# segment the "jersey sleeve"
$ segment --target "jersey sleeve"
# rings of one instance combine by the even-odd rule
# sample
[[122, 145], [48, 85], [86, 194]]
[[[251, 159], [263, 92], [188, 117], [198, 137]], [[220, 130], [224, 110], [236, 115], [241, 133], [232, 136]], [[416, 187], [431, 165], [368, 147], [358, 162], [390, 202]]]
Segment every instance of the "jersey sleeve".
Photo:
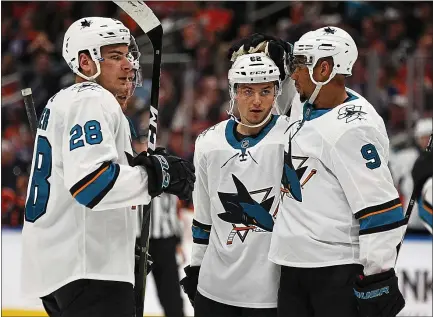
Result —
[[421, 220], [429, 232], [433, 233], [432, 227], [433, 227], [433, 206], [432, 202], [433, 190], [433, 178], [430, 178], [426, 183], [422, 191], [422, 194], [418, 202], [419, 215]]
[[192, 226], [192, 231], [193, 241], [191, 259], [191, 266], [200, 266], [206, 251], [209, 241], [212, 224], [211, 215], [211, 205], [208, 187], [207, 165], [205, 156], [202, 152], [198, 143], [200, 142], [196, 142], [194, 157], [194, 163], [196, 174], [196, 180], [193, 193], [194, 216]]
[[145, 169], [140, 167], [133, 167], [116, 163], [119, 157], [115, 141], [115, 135], [120, 125], [121, 112], [110, 111], [108, 106], [101, 103], [117, 102], [96, 94], [77, 99], [70, 107], [64, 118], [64, 128], [62, 140], [62, 150], [64, 173], [64, 182], [73, 197], [81, 204], [93, 210], [103, 210], [119, 208], [149, 203], [151, 198], [148, 193], [147, 184], [148, 178]]
[[386, 271], [394, 267], [397, 254], [397, 247], [401, 241], [407, 221], [404, 217], [402, 206], [398, 193], [394, 185], [388, 165], [388, 149], [389, 145], [387, 137], [372, 127], [355, 127], [345, 132], [334, 145], [330, 152], [334, 172], [342, 187], [355, 218], [359, 221], [360, 260], [364, 267], [364, 274], [369, 275]]

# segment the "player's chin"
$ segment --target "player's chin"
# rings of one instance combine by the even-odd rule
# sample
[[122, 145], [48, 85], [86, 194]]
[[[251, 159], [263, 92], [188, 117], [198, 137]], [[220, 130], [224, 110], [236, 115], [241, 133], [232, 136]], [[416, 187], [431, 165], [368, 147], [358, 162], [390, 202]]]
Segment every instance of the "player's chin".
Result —
[[305, 94], [299, 94], [300, 101], [303, 103], [307, 101], [309, 97]]
[[258, 111], [254, 112], [252, 110], [249, 114], [248, 119], [249, 122], [253, 124], [257, 124], [261, 122], [265, 119], [267, 113], [266, 113], [263, 111]]

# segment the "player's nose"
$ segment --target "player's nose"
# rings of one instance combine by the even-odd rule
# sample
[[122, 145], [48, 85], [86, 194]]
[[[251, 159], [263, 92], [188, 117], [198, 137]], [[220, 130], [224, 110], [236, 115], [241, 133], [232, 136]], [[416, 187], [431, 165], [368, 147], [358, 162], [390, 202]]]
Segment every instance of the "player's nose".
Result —
[[133, 68], [133, 67], [132, 63], [128, 60], [129, 59], [125, 57], [123, 60], [122, 64], [121, 66], [124, 71], [131, 72]]
[[259, 93], [255, 92], [257, 93], [254, 93], [253, 101], [253, 105], [257, 105], [257, 106], [261, 105], [262, 101], [262, 100]]

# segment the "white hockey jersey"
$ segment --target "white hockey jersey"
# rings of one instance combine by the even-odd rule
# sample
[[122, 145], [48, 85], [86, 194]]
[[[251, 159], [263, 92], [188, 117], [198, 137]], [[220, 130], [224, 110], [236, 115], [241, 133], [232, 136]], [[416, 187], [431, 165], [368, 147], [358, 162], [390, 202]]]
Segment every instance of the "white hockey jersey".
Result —
[[396, 248], [402, 237], [406, 223], [397, 191], [394, 186], [388, 166], [389, 144], [383, 121], [371, 104], [352, 90], [347, 89], [350, 98], [344, 103], [332, 109], [315, 109], [306, 104], [301, 111], [292, 108], [291, 127], [287, 133], [286, 140], [290, 138], [292, 161], [300, 182], [302, 196], [299, 201], [284, 190], [277, 220], [274, 227], [269, 255], [270, 259], [277, 264], [295, 267], [321, 267], [354, 263], [364, 264], [364, 273], [368, 275], [380, 272], [394, 267], [397, 252]]
[[[423, 188], [421, 196], [418, 202], [418, 208], [419, 216], [421, 220], [429, 232], [433, 234], [432, 228], [433, 226], [433, 201], [432, 203], [433, 197], [433, 178], [429, 178], [425, 184]], [[411, 217], [414, 215], [412, 213]]]
[[67, 283], [82, 278], [119, 281], [134, 283], [134, 248], [137, 224], [137, 212], [130, 209], [132, 205], [147, 204], [150, 200], [147, 187], [147, 174], [144, 168], [128, 166], [127, 154], [132, 155], [129, 124], [114, 96], [96, 83], [83, 82], [62, 90], [50, 99], [40, 118], [33, 155], [32, 171], [28, 188], [22, 242], [22, 290], [25, 296], [39, 297], [49, 294]]
[[194, 159], [197, 178], [193, 194], [194, 211], [193, 230], [193, 244], [191, 266], [201, 266], [199, 277], [198, 290], [202, 295], [218, 302], [239, 307], [260, 308], [269, 308], [276, 307], [280, 272], [278, 266], [267, 259], [274, 220], [278, 209], [280, 185], [284, 156], [284, 141], [282, 137], [288, 126], [288, 118], [284, 116], [274, 116], [257, 136], [244, 138], [240, 143], [234, 136], [235, 124], [233, 120], [224, 121], [206, 130], [197, 138]]

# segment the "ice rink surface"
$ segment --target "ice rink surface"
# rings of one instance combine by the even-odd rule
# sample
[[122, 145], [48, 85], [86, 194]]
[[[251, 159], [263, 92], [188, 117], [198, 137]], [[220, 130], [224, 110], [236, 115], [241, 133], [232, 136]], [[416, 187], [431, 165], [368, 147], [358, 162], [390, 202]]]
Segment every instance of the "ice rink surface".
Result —
[[[399, 316], [432, 316], [432, 237], [420, 239], [406, 239], [403, 245], [397, 266], [397, 273], [399, 277], [400, 288], [406, 300], [406, 306]], [[21, 240], [21, 230], [2, 230], [2, 316], [44, 316], [42, 304], [38, 300], [32, 301], [21, 299], [19, 290], [20, 280]], [[147, 280], [144, 310], [146, 316], [164, 316], [157, 295], [153, 277], [150, 273]], [[183, 247], [186, 263], [181, 264], [179, 270], [181, 279], [184, 275], [183, 267], [189, 263], [192, 239], [191, 234], [192, 213], [185, 211], [181, 213], [184, 230]], [[193, 316], [193, 309], [186, 296], [183, 292], [185, 316]]]

